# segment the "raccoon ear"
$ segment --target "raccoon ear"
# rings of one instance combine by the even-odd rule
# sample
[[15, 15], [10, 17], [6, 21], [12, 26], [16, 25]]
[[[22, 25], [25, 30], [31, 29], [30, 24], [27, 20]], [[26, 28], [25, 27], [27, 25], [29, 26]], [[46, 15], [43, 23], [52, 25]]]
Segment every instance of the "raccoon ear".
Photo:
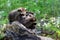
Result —
[[33, 15], [35, 14], [32, 12], [25, 12]]
[[27, 10], [24, 8], [20, 8], [19, 7], [18, 12], [23, 12]]

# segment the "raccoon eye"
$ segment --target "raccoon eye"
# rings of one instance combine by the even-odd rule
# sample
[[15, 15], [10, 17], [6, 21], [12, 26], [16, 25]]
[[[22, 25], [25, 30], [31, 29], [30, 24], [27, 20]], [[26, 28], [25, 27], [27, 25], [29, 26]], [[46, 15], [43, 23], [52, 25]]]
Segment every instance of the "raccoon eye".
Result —
[[24, 16], [24, 14], [19, 14], [22, 16]]
[[18, 12], [22, 12], [19, 8]]

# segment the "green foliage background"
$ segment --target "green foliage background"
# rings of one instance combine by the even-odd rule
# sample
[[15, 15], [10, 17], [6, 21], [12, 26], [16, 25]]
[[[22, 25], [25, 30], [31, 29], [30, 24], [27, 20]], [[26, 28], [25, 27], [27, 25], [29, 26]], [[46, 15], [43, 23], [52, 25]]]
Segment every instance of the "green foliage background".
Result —
[[[49, 21], [51, 17], [55, 17], [56, 18], [60, 16], [60, 0], [0, 0], [0, 25], [2, 25], [8, 23], [8, 18], [7, 20], [9, 12], [14, 9], [21, 7], [23, 7], [27, 9], [29, 11], [34, 12], [35, 16], [36, 17], [38, 21], [42, 18], [48, 18]], [[56, 28], [57, 27], [53, 27], [56, 26], [51, 24], [51, 29], [58, 32], [60, 35], [60, 29]], [[50, 26], [49, 24], [48, 26]]]
[[[6, 22], [6, 17], [11, 10], [21, 7], [23, 7], [27, 8], [27, 10], [34, 12], [37, 18], [37, 19], [41, 19], [39, 18], [44, 17], [45, 14], [48, 14], [48, 17], [55, 16], [55, 17], [60, 16], [59, 14], [60, 12], [60, 3], [59, 5], [60, 0], [53, 0], [55, 1], [51, 0], [0, 0], [0, 17], [1, 15], [0, 20], [0, 24], [3, 23], [1, 24], [6, 23], [5, 20]], [[3, 21], [3, 22], [2, 23], [2, 21]]]

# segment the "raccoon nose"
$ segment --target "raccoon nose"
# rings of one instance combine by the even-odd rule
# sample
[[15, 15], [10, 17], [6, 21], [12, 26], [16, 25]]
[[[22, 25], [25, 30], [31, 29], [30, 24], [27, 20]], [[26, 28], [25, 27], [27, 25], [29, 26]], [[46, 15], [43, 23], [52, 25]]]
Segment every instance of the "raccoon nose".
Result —
[[36, 21], [36, 18], [33, 18], [33, 21]]
[[34, 22], [37, 20], [34, 18], [29, 21]]

